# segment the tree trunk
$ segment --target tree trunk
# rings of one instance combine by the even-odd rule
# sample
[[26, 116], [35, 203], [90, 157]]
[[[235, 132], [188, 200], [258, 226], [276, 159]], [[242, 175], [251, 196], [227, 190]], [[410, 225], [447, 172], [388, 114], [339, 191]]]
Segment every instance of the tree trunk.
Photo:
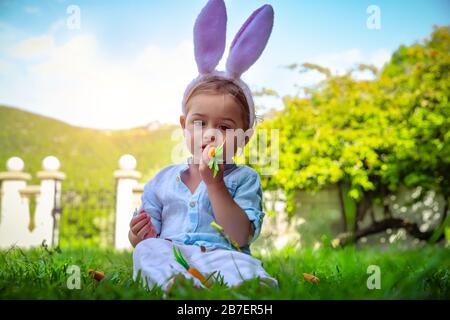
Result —
[[347, 232], [347, 218], [345, 209], [344, 198], [343, 192], [344, 192], [341, 181], [338, 185], [339, 199], [341, 212], [342, 222], [342, 226], [343, 232]]
[[[378, 222], [377, 222], [366, 228], [358, 230], [352, 235], [345, 235], [341, 238], [339, 238], [341, 246], [349, 242], [349, 240], [355, 241], [363, 237], [374, 234], [384, 231], [388, 229], [395, 229], [404, 228], [408, 234], [418, 239], [423, 240], [429, 240], [433, 234], [434, 230], [424, 232], [420, 231], [420, 229], [417, 224], [403, 219], [397, 218], [387, 218], [383, 220]], [[441, 234], [437, 241], [444, 240], [444, 234]], [[437, 228], [441, 227], [439, 225]]]

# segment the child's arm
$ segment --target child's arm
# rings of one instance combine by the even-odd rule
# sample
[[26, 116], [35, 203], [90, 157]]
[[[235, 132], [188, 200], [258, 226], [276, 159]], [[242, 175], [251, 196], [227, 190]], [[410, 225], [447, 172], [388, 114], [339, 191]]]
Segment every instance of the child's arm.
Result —
[[129, 240], [134, 248], [139, 242], [148, 238], [156, 237], [156, 230], [151, 222], [150, 218], [145, 212], [141, 212], [140, 214], [132, 218], [130, 224], [130, 228], [128, 236]]
[[224, 183], [207, 184], [208, 193], [215, 217], [219, 225], [223, 227], [226, 234], [241, 247], [246, 245], [253, 234], [253, 226], [246, 213], [233, 199]]
[[259, 176], [254, 170], [240, 182], [233, 198], [223, 180], [223, 172], [224, 168], [223, 164], [219, 164], [219, 173], [214, 177], [212, 171], [208, 166], [209, 156], [208, 154], [210, 147], [206, 147], [203, 153], [203, 161], [200, 163], [199, 170], [206, 187], [212, 207], [217, 223], [223, 227], [225, 233], [235, 242], [242, 247], [256, 239], [260, 232], [262, 221], [264, 214], [262, 210], [262, 191]]
[[154, 191], [158, 189], [157, 180], [158, 175], [148, 182], [144, 187], [144, 191], [141, 197], [141, 206], [139, 210], [139, 214], [136, 212], [130, 223], [129, 238], [130, 242], [134, 247], [141, 241], [149, 238], [156, 237], [161, 233], [161, 221], [162, 205], [159, 200]]

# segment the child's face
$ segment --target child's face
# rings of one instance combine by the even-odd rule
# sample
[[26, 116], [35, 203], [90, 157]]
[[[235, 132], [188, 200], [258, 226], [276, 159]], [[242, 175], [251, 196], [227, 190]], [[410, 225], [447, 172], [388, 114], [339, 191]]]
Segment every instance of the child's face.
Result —
[[[189, 100], [186, 106], [187, 114], [180, 116], [180, 123], [184, 131], [187, 146], [193, 156], [195, 161], [199, 161], [204, 148], [208, 145], [219, 147], [222, 143], [226, 136], [227, 138], [224, 148], [224, 154], [228, 163], [236, 153], [238, 145], [238, 133], [242, 133], [244, 129], [243, 114], [241, 108], [232, 96], [227, 94], [209, 94], [203, 93], [194, 96]], [[239, 139], [239, 145], [243, 147], [248, 140], [244, 138], [244, 143]]]

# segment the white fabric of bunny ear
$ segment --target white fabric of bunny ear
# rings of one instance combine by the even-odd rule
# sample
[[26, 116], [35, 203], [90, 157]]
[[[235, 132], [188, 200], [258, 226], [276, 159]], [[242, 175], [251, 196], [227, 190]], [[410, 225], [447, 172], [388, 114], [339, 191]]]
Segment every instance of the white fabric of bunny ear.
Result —
[[210, 0], [201, 11], [195, 22], [193, 31], [194, 35], [194, 52], [198, 70], [200, 74], [208, 74], [215, 70], [224, 53], [226, 41], [226, 34], [227, 16], [225, 4], [223, 0]]
[[195, 86], [208, 77], [215, 76], [221, 77], [232, 81], [241, 88], [245, 95], [249, 108], [249, 130], [245, 133], [249, 138], [254, 134], [255, 120], [255, 109], [254, 102], [251, 91], [247, 84], [241, 79], [241, 75], [251, 67], [261, 55], [265, 48], [270, 37], [273, 28], [274, 14], [272, 6], [268, 5], [264, 5], [253, 12], [241, 27], [231, 44], [228, 58], [226, 64], [226, 71], [217, 71], [216, 68], [225, 51], [227, 15], [224, 0], [209, 0], [198, 16], [194, 26], [194, 53], [199, 75], [189, 83], [183, 95], [182, 108], [183, 115], [186, 113], [186, 99]]
[[266, 46], [273, 28], [274, 14], [272, 6], [268, 5], [263, 5], [263, 6], [254, 11], [241, 27], [232, 42], [228, 58], [226, 64], [227, 73], [234, 78], [238, 78], [254, 64], [258, 59], [260, 57]]

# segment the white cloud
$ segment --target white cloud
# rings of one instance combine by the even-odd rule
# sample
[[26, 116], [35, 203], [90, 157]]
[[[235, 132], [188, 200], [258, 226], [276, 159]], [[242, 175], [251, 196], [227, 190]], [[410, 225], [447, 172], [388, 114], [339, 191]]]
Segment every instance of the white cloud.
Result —
[[[57, 118], [75, 125], [100, 128], [127, 128], [144, 124], [157, 120], [161, 122], [177, 123], [181, 110], [182, 95], [187, 85], [197, 74], [192, 41], [186, 40], [173, 47], [161, 47], [150, 43], [127, 61], [114, 59], [103, 53], [95, 36], [88, 34], [77, 34], [61, 45], [55, 43], [54, 33], [64, 26], [64, 20], [55, 22], [46, 34], [26, 39], [10, 47], [6, 51], [17, 59], [23, 59], [21, 66], [22, 72], [11, 72], [11, 65], [8, 60], [0, 61], [0, 102]], [[312, 85], [323, 79], [323, 75], [316, 72], [301, 73], [283, 68], [287, 61], [276, 62], [268, 54], [242, 76], [254, 91], [263, 87], [276, 90], [281, 96], [298, 93], [298, 86], [307, 86]], [[373, 63], [379, 68], [390, 58], [390, 51], [381, 49], [365, 55], [360, 49], [353, 48], [342, 52], [324, 53], [299, 62], [312, 62], [328, 68], [335, 73], [342, 73], [353, 67], [358, 63]], [[264, 99], [257, 98], [257, 103], [264, 104], [267, 109], [282, 107], [281, 101], [272, 98]], [[224, 56], [218, 68], [222, 71], [226, 60]]]
[[325, 67], [329, 68], [332, 73], [342, 74], [352, 67], [357, 63], [361, 62], [363, 59], [363, 55], [359, 49], [354, 48], [345, 51], [333, 53], [327, 53], [316, 56], [318, 57], [313, 58], [311, 62], [318, 64]]
[[21, 39], [23, 36], [23, 32], [17, 28], [10, 24], [3, 21], [0, 21], [0, 50], [6, 50], [11, 47], [11, 44], [16, 43], [17, 39]]
[[382, 48], [375, 51], [369, 54], [362, 53], [360, 49], [354, 48], [344, 51], [335, 53], [331, 53], [319, 55], [311, 60], [312, 62], [328, 68], [335, 74], [342, 74], [351, 69], [355, 68], [355, 66], [362, 63], [367, 64], [372, 64], [378, 68], [380, 68], [390, 59], [391, 53], [389, 50]]
[[58, 19], [50, 25], [49, 32], [50, 34], [54, 34], [58, 31], [62, 30], [62, 29], [66, 28], [66, 20], [64, 19]]
[[[291, 95], [302, 95], [303, 91], [300, 88], [314, 85], [325, 79], [324, 75], [314, 70], [303, 73], [298, 72], [298, 70], [291, 70], [284, 67], [290, 62], [281, 61], [278, 66], [272, 67], [278, 62], [267, 59], [267, 63], [258, 62], [243, 76], [244, 80], [248, 82], [253, 90], [258, 90], [263, 87], [275, 90], [280, 96]], [[327, 68], [334, 74], [343, 74], [357, 65], [361, 63], [372, 64], [380, 68], [390, 59], [391, 53], [389, 50], [382, 48], [368, 54], [363, 53], [359, 48], [352, 48], [347, 50], [336, 52], [324, 53], [299, 61], [300, 64], [307, 62], [319, 65]], [[256, 103], [264, 107], [264, 111], [272, 108], [279, 109], [283, 107], [282, 99], [276, 99], [272, 97], [255, 98]], [[358, 79], [370, 79], [374, 76], [369, 72], [357, 72], [353, 75]]]
[[[10, 50], [18, 58], [28, 59], [38, 53], [45, 58], [38, 61], [28, 61], [25, 76], [9, 75], [6, 86], [0, 86], [0, 101], [43, 114], [52, 116], [75, 125], [100, 128], [125, 128], [142, 125], [155, 120], [163, 122], [177, 123], [181, 112], [181, 101], [183, 92], [186, 86], [197, 74], [193, 54], [193, 48], [190, 41], [184, 41], [174, 48], [162, 48], [151, 44], [128, 61], [115, 61], [102, 54], [95, 36], [85, 34], [75, 36], [61, 46], [56, 45], [51, 35], [27, 39]], [[22, 83], [27, 83], [25, 91]]]
[[52, 36], [46, 35], [41, 35], [43, 36], [38, 36], [27, 39], [19, 43], [13, 47], [8, 50], [10, 55], [16, 58], [25, 59], [30, 59], [44, 56], [46, 54], [53, 49], [54, 45], [54, 40]]
[[[89, 73], [99, 67], [98, 63], [102, 63], [97, 51], [97, 42], [95, 37], [91, 35], [79, 35], [74, 37], [70, 41], [59, 47], [55, 46], [48, 49], [47, 54], [49, 58], [42, 62], [31, 66], [30, 69], [33, 73], [36, 73], [42, 76], [57, 76], [63, 79], [68, 78], [73, 79]], [[45, 36], [52, 39], [52, 36]]]
[[4, 60], [0, 60], [0, 74], [6, 74], [4, 75], [10, 74], [12, 73], [14, 69], [12, 65], [8, 62]]
[[[389, 50], [385, 49], [379, 49], [369, 54], [364, 54], [359, 48], [354, 48], [339, 52], [320, 54], [304, 61], [305, 62], [316, 64], [320, 66], [328, 68], [334, 75], [341, 75], [350, 70], [355, 68], [359, 64], [372, 64], [379, 68], [381, 68], [390, 58], [391, 54]], [[298, 73], [295, 71], [290, 71], [286, 71], [296, 75], [289, 77], [289, 81], [292, 81], [300, 86], [308, 86], [316, 84], [325, 78], [323, 75], [315, 71], [310, 71], [306, 73]]]
[[[263, 87], [272, 89], [278, 92], [280, 96], [302, 94], [301, 87], [314, 85], [326, 78], [324, 75], [314, 70], [300, 73], [297, 69], [291, 70], [284, 67], [290, 63], [282, 60], [278, 66], [270, 68], [259, 62], [244, 75], [244, 79], [252, 85], [252, 89], [259, 89]], [[365, 60], [365, 58], [359, 49], [355, 48], [340, 52], [325, 53], [305, 59], [298, 63], [310, 63], [317, 64], [323, 67], [329, 68], [333, 74], [343, 74], [350, 68], [355, 66], [355, 64]], [[281, 99], [276, 102], [273, 99], [261, 98], [256, 99], [262, 104], [267, 105], [266, 109], [274, 108], [277, 109], [283, 106]], [[268, 101], [271, 101], [271, 106], [267, 106]], [[275, 61], [267, 62], [273, 65]]]
[[388, 50], [383, 48], [376, 51], [372, 54], [369, 60], [369, 62], [376, 66], [377, 68], [381, 69], [385, 63], [387, 63], [390, 59], [393, 53]]

